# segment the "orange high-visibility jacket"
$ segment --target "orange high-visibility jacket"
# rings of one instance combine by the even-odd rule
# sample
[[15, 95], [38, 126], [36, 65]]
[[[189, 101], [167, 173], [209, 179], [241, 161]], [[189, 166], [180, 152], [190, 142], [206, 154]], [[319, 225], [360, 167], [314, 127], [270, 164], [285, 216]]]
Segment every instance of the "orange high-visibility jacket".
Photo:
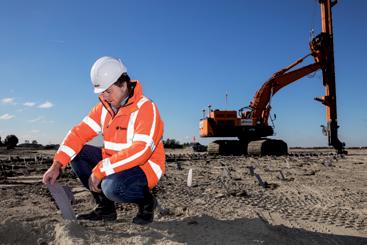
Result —
[[55, 155], [53, 159], [59, 161], [64, 167], [77, 155], [85, 144], [100, 133], [102, 133], [104, 141], [104, 146], [102, 150], [103, 159], [99, 162], [93, 170], [94, 175], [99, 179], [103, 179], [106, 176], [138, 166], [143, 170], [147, 178], [149, 189], [153, 188], [165, 171], [165, 154], [162, 140], [164, 124], [160, 117], [158, 109], [154, 103], [143, 95], [141, 86], [139, 81], [132, 81], [135, 85], [134, 92], [125, 105], [119, 108], [119, 110], [115, 113], [107, 102], [100, 96], [100, 101], [80, 123], [69, 131]]

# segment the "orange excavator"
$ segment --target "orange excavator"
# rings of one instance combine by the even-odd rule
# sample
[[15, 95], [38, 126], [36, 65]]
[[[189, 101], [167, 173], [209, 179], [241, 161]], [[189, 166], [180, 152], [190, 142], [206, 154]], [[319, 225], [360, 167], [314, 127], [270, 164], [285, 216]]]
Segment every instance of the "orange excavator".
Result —
[[[242, 154], [265, 155], [283, 155], [288, 153], [288, 146], [284, 141], [280, 140], [265, 138], [274, 134], [273, 127], [268, 124], [271, 107], [271, 99], [279, 90], [303, 77], [321, 69], [325, 91], [325, 96], [314, 98], [326, 106], [326, 114], [327, 126], [323, 128], [324, 134], [328, 136], [328, 143], [336, 149], [339, 154], [347, 153], [344, 148], [345, 144], [340, 141], [338, 137], [338, 131], [336, 97], [333, 38], [332, 23], [332, 13], [331, 8], [338, 2], [335, 0], [319, 0], [321, 10], [322, 32], [311, 40], [309, 44], [311, 53], [273, 74], [269, 80], [265, 82], [262, 86], [256, 93], [249, 106], [242, 108], [238, 111], [226, 110], [213, 110], [209, 105], [209, 114], [200, 120], [200, 137], [237, 137], [239, 140], [216, 140], [208, 145], [208, 150], [209, 154]], [[314, 63], [295, 69], [291, 69], [304, 61], [308, 56], [313, 56]]]

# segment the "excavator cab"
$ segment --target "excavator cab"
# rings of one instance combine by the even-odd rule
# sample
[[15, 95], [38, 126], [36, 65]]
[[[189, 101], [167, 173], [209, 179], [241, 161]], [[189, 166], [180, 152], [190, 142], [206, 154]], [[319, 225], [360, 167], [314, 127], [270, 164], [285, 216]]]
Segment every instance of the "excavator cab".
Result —
[[248, 107], [244, 107], [239, 110], [239, 112], [241, 119], [250, 119], [252, 118], [253, 110], [250, 106], [246, 106]]

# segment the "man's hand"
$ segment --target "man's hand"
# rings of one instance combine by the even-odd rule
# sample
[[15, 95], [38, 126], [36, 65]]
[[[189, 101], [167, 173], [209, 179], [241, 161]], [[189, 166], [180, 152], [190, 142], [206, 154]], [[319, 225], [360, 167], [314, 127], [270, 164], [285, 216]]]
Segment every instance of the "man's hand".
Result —
[[60, 173], [60, 168], [61, 170], [62, 164], [60, 162], [56, 161], [54, 161], [50, 168], [44, 173], [42, 182], [45, 184], [54, 184], [56, 180]]
[[101, 189], [98, 187], [101, 182], [101, 180], [100, 180], [92, 173], [89, 178], [88, 183], [89, 183], [89, 187], [90, 191], [96, 192], [99, 193], [101, 192]]

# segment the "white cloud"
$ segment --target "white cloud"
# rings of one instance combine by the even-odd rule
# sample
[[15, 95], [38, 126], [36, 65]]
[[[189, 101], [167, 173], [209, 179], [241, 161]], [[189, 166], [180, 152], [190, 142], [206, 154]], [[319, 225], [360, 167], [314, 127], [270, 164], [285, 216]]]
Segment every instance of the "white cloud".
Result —
[[48, 109], [49, 108], [53, 107], [53, 104], [51, 102], [47, 101], [43, 103], [39, 105], [38, 104], [38, 108]]
[[16, 104], [14, 98], [4, 98], [0, 101], [4, 104], [8, 104], [15, 105]]
[[42, 120], [44, 118], [41, 116], [38, 117], [30, 120], [27, 120], [32, 123], [38, 122]]
[[59, 39], [54, 39], [49, 41], [60, 44], [64, 44], [65, 42], [65, 40]]
[[32, 123], [38, 123], [47, 124], [51, 124], [55, 122], [52, 120], [48, 120], [44, 118], [46, 117], [42, 116], [40, 116], [33, 119], [27, 121], [29, 122]]
[[30, 131], [32, 132], [30, 133], [35, 134], [37, 134], [41, 131], [36, 129], [35, 129]]
[[9, 120], [15, 117], [14, 115], [11, 115], [7, 113], [5, 115], [4, 113], [1, 117], [0, 115], [0, 120]]
[[22, 105], [29, 107], [31, 107], [35, 106], [36, 103], [34, 102], [26, 102]]

